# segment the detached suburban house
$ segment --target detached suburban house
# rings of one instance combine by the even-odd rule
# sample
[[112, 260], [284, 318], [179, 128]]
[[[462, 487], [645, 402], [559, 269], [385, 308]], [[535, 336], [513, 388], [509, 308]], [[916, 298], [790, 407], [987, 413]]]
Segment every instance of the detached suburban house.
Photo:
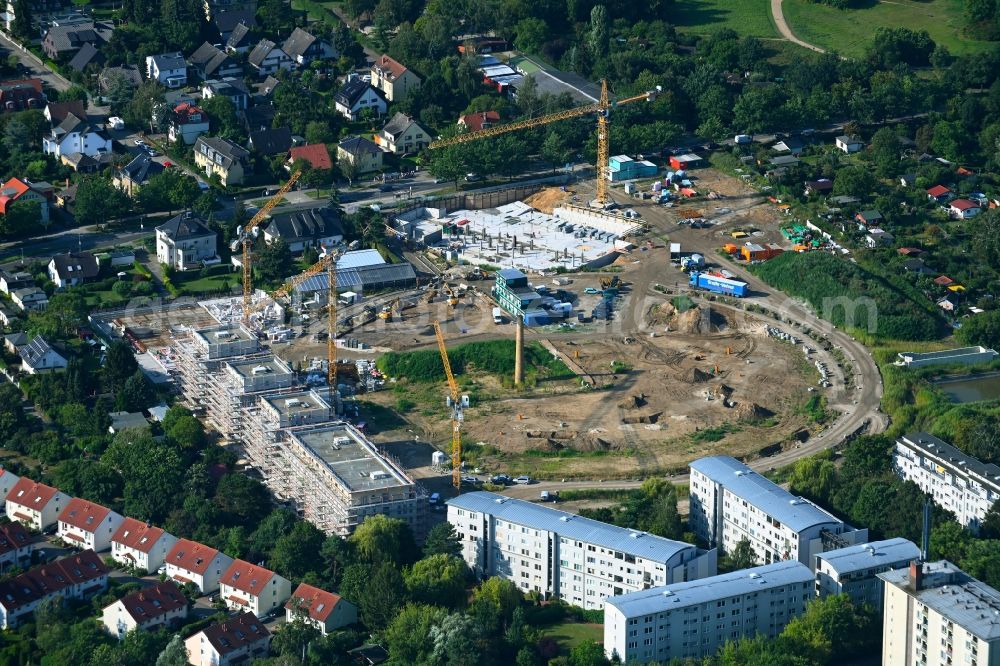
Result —
[[290, 167], [297, 161], [301, 160], [308, 164], [311, 169], [318, 170], [329, 170], [333, 168], [333, 164], [328, 150], [325, 144], [309, 144], [307, 145], [292, 147], [289, 152], [289, 158], [286, 164]]
[[125, 596], [103, 609], [101, 620], [106, 632], [122, 641], [128, 633], [135, 630], [152, 631], [177, 625], [187, 618], [189, 602], [187, 598], [173, 581], [168, 580], [143, 588]]
[[253, 34], [252, 25], [245, 22], [241, 22], [235, 26], [230, 34], [226, 39], [225, 45], [227, 52], [234, 53], [247, 53], [253, 45]]
[[836, 148], [848, 154], [858, 152], [862, 149], [864, 145], [860, 138], [853, 136], [842, 135], [835, 138], [835, 142]]
[[242, 71], [241, 65], [227, 53], [209, 43], [205, 42], [186, 60], [196, 75], [202, 80], [240, 75]]
[[124, 519], [121, 515], [101, 505], [78, 498], [73, 498], [68, 502], [58, 518], [57, 536], [75, 547], [100, 552], [110, 548], [112, 537]]
[[153, 80], [170, 89], [182, 87], [187, 84], [187, 64], [182, 53], [175, 52], [149, 56], [146, 57], [147, 78]]
[[263, 38], [249, 54], [247, 61], [261, 77], [277, 73], [280, 69], [289, 70], [294, 66], [292, 59], [272, 41]]
[[62, 102], [49, 102], [42, 113], [51, 125], [58, 125], [62, 123], [70, 113], [81, 118], [86, 118], [86, 103], [80, 100], [71, 100]]
[[50, 131], [49, 135], [43, 138], [43, 152], [58, 157], [66, 157], [76, 153], [91, 157], [95, 157], [112, 151], [112, 141], [101, 130], [97, 129], [88, 121], [69, 113], [66, 118], [61, 124]]
[[176, 216], [156, 229], [157, 261], [181, 271], [204, 266], [206, 262], [217, 263], [217, 245], [217, 237], [215, 232], [211, 230], [197, 217], [189, 211]]
[[460, 117], [457, 123], [460, 127], [464, 127], [469, 132], [481, 131], [500, 123], [500, 114], [496, 111], [487, 111], [478, 113], [468, 114]]
[[155, 161], [146, 152], [141, 152], [130, 162], [119, 170], [115, 172], [112, 181], [114, 186], [120, 189], [131, 197], [135, 196], [141, 187], [146, 184], [151, 177], [163, 172], [164, 168], [162, 164]]
[[10, 295], [14, 304], [24, 311], [40, 311], [45, 309], [48, 304], [48, 298], [46, 292], [34, 286], [13, 290]]
[[232, 102], [234, 107], [237, 112], [246, 111], [249, 105], [250, 94], [243, 82], [235, 78], [225, 78], [221, 80], [213, 80], [205, 81], [202, 87], [202, 95], [204, 99], [210, 99], [216, 96], [220, 96], [227, 97]]
[[293, 143], [291, 131], [288, 127], [268, 128], [252, 131], [248, 135], [248, 146], [252, 152], [262, 155], [270, 156], [288, 153]]
[[283, 44], [282, 49], [297, 66], [305, 66], [316, 60], [336, 57], [336, 52], [330, 44], [317, 38], [302, 28], [296, 27]]
[[876, 249], [880, 247], [892, 245], [895, 241], [894, 236], [888, 232], [878, 228], [874, 228], [869, 230], [869, 231], [865, 238], [866, 242], [866, 246], [870, 249]]
[[339, 595], [325, 591], [302, 582], [296, 589], [285, 605], [286, 613], [286, 622], [292, 623], [296, 616], [301, 616], [310, 624], [317, 628], [324, 637], [332, 631], [357, 623], [357, 609], [355, 605], [343, 599]]
[[40, 220], [44, 223], [50, 220], [49, 197], [47, 192], [36, 188], [30, 181], [17, 178], [12, 178], [0, 187], [0, 215], [8, 215], [12, 208], [20, 203], [34, 201], [39, 203]]
[[48, 265], [48, 275], [57, 288], [61, 289], [71, 286], [76, 286], [96, 279], [100, 273], [100, 268], [97, 258], [92, 254], [85, 252], [54, 255]]
[[387, 112], [387, 101], [381, 92], [359, 77], [355, 75], [347, 80], [334, 96], [334, 102], [336, 111], [349, 120], [354, 121], [358, 120], [362, 112], [366, 109], [371, 109], [374, 116], [380, 117]]
[[166, 557], [177, 542], [176, 538], [160, 528], [132, 518], [125, 518], [111, 539], [111, 556], [116, 562], [150, 573], [154, 573], [165, 564]]
[[41, 602], [54, 598], [77, 600], [87, 599], [107, 589], [109, 570], [94, 552], [88, 550], [29, 570], [11, 579], [0, 582], [0, 628], [7, 629], [15, 628], [23, 617], [34, 611]]
[[398, 111], [386, 124], [381, 131], [375, 138], [376, 142], [383, 150], [399, 155], [403, 155], [421, 151], [429, 145], [431, 137], [430, 133], [411, 117]]
[[353, 166], [358, 175], [381, 170], [383, 165], [383, 152], [378, 145], [364, 137], [353, 136], [344, 138], [338, 145], [337, 150], [338, 162], [347, 163]]
[[52, 348], [41, 336], [36, 336], [27, 344], [21, 347], [18, 352], [22, 360], [21, 371], [31, 375], [40, 374], [65, 369], [68, 364], [66, 359]]
[[384, 54], [373, 63], [370, 70], [371, 76], [371, 85], [382, 91], [386, 99], [390, 102], [403, 100], [410, 91], [420, 87], [422, 80], [405, 66]]
[[265, 568], [237, 559], [229, 566], [220, 579], [220, 597], [231, 610], [247, 611], [259, 617], [284, 603], [291, 594], [291, 584], [288, 580]]
[[343, 241], [343, 232], [336, 210], [327, 207], [273, 214], [263, 233], [265, 242], [269, 244], [280, 238], [284, 240], [293, 253], [301, 252], [308, 247], [332, 246]]
[[806, 181], [805, 186], [805, 196], [818, 195], [825, 195], [831, 193], [833, 189], [833, 182], [828, 179], [818, 179], [820, 180]]
[[188, 663], [194, 666], [241, 666], [249, 663], [255, 659], [266, 657], [269, 651], [270, 633], [260, 620], [251, 613], [246, 612], [208, 627], [186, 639], [185, 644], [188, 654]]
[[222, 186], [237, 185], [242, 183], [244, 176], [244, 167], [249, 154], [247, 150], [236, 144], [223, 138], [200, 136], [196, 141], [194, 153], [195, 164], [204, 170], [209, 177], [218, 176]]
[[54, 24], [46, 31], [41, 43], [42, 49], [48, 57], [54, 60], [68, 60], [86, 44], [96, 46], [108, 41], [112, 33], [113, 27], [107, 24], [88, 21], [69, 21], [58, 25]]
[[193, 541], [182, 539], [177, 541], [166, 557], [166, 576], [182, 584], [190, 582], [196, 585], [203, 594], [210, 593], [219, 590], [219, 582], [223, 574], [233, 561], [230, 557], [217, 550]]
[[209, 117], [201, 108], [189, 102], [182, 102], [176, 106], [170, 114], [168, 132], [168, 140], [173, 143], [181, 141], [186, 145], [193, 145], [199, 136], [209, 131]]
[[951, 217], [958, 219], [968, 219], [978, 215], [981, 211], [981, 204], [967, 199], [954, 199], [949, 206], [949, 213]]
[[6, 515], [12, 521], [18, 522], [34, 530], [43, 531], [47, 528], [55, 525], [62, 510], [71, 498], [55, 488], [34, 481], [28, 478], [22, 478], [11, 488], [6, 497]]

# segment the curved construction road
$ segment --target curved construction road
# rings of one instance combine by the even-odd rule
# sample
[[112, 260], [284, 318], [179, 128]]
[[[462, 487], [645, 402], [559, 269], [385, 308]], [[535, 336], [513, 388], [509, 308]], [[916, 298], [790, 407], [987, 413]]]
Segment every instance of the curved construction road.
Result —
[[770, 5], [772, 17], [779, 32], [785, 39], [803, 47], [821, 53], [825, 53], [825, 49], [815, 46], [804, 41], [795, 36], [788, 25], [784, 17], [782, 9], [782, 0], [771, 0]]

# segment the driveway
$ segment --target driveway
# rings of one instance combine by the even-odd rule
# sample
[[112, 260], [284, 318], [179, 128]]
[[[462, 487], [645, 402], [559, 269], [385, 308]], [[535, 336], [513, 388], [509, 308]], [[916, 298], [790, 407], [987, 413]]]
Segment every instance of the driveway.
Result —
[[825, 49], [819, 47], [806, 42], [795, 36], [788, 25], [784, 17], [782, 9], [782, 0], [771, 0], [770, 5], [773, 18], [779, 32], [785, 39], [803, 47], [821, 53], [826, 53]]

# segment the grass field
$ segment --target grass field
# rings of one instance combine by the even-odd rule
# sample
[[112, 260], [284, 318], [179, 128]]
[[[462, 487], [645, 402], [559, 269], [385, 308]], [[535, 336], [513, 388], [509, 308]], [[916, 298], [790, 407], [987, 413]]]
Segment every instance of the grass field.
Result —
[[544, 634], [557, 640], [565, 652], [569, 652], [576, 645], [587, 641], [603, 643], [603, 625], [582, 623], [570, 621], [552, 625], [544, 630]]
[[683, 32], [699, 34], [709, 34], [723, 28], [732, 28], [742, 35], [749, 35], [767, 38], [778, 38], [779, 35], [771, 19], [768, 0], [677, 0], [670, 10], [669, 15], [663, 18]]
[[805, 41], [827, 49], [835, 50], [842, 55], [854, 57], [863, 56], [876, 27], [905, 27], [915, 30], [927, 30], [936, 43], [944, 45], [954, 54], [976, 53], [991, 47], [991, 43], [968, 39], [962, 36], [962, 22], [963, 0], [894, 0], [890, 2], [872, 0], [869, 6], [857, 9], [841, 10], [807, 0], [783, 0], [783, 13], [789, 26], [796, 36]]

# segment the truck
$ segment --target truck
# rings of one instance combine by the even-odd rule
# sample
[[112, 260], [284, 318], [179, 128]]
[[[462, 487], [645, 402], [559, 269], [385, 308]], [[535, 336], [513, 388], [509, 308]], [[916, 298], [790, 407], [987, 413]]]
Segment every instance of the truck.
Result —
[[503, 323], [503, 314], [501, 308], [495, 306], [492, 310], [493, 319], [494, 323], [498, 325]]
[[697, 272], [691, 272], [689, 280], [689, 285], [695, 288], [732, 296], [740, 298], [746, 296], [748, 290], [745, 282], [716, 276], [705, 273]]

